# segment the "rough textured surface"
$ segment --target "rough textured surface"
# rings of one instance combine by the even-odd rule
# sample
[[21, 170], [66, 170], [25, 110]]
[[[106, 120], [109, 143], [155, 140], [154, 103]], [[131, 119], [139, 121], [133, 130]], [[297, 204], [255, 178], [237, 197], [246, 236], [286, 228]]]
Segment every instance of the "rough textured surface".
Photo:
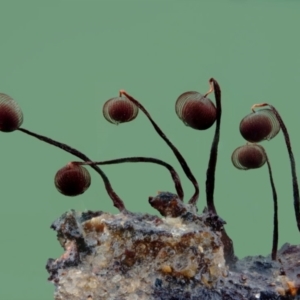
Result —
[[57, 300], [134, 299], [162, 299], [166, 300], [193, 299], [260, 299], [265, 300], [270, 299], [300, 299], [300, 246], [292, 246], [286, 243], [279, 252], [277, 262], [270, 261], [270, 257], [249, 257], [238, 261], [229, 268], [225, 263], [220, 233], [210, 226], [210, 216], [206, 213], [200, 215], [187, 212], [176, 218], [162, 218], [145, 214], [122, 214], [112, 215], [100, 211], [80, 213], [71, 211], [64, 214], [52, 224], [52, 228], [57, 231], [58, 239], [65, 250], [64, 254], [58, 259], [48, 259], [47, 268], [50, 275], [49, 280], [56, 285], [55, 298]]

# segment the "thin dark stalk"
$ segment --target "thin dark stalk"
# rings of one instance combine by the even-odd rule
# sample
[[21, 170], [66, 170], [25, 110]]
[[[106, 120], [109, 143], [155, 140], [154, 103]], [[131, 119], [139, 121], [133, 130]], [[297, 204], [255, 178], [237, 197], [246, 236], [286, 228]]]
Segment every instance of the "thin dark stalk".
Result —
[[180, 180], [179, 176], [172, 166], [165, 162], [161, 160], [153, 158], [147, 157], [125, 157], [127, 158], [122, 158], [105, 161], [99, 161], [95, 162], [91, 161], [87, 162], [88, 161], [82, 162], [71, 162], [73, 163], [81, 165], [92, 165], [90, 166], [97, 165], [103, 165], [114, 164], [131, 162], [136, 163], [140, 162], [153, 163], [164, 166], [165, 167], [169, 170], [175, 185], [176, 190], [180, 200], [183, 200], [184, 194]]
[[271, 254], [272, 260], [276, 260], [277, 255], [278, 243], [278, 210], [277, 195], [275, 186], [273, 178], [271, 166], [267, 155], [265, 151], [266, 160], [268, 168], [269, 176], [272, 190], [273, 198], [274, 209], [273, 226], [273, 239], [272, 250]]
[[194, 186], [195, 190], [194, 194], [190, 200], [189, 199], [189, 204], [196, 206], [198, 200], [199, 194], [199, 187], [197, 181], [191, 171], [185, 160], [178, 150], [171, 142], [155, 122], [152, 118], [151, 116], [141, 103], [140, 103], [126, 92], [123, 90], [120, 91], [120, 96], [124, 95], [140, 109], [146, 116], [149, 120], [153, 126], [155, 130], [171, 149], [182, 167], [182, 168], [186, 175], [192, 183]]
[[[209, 212], [213, 214], [217, 215], [217, 212], [214, 203], [215, 172], [216, 168], [218, 151], [218, 147], [220, 136], [220, 130], [222, 110], [221, 101], [221, 90], [219, 85], [217, 81], [213, 77], [209, 81], [211, 88], [205, 96], [207, 96], [210, 92], [214, 91], [217, 112], [216, 119], [216, 125], [214, 137], [211, 148], [210, 155], [207, 172], [206, 173], [206, 191], [207, 207]], [[221, 234], [221, 239], [224, 246], [224, 255], [227, 263], [230, 264], [234, 263], [235, 259], [233, 243], [231, 239], [223, 227]]]
[[279, 113], [275, 108], [275, 107], [267, 103], [264, 103], [260, 104], [256, 104], [251, 107], [253, 111], [255, 107], [258, 107], [269, 106], [272, 111], [275, 115], [281, 127], [285, 140], [290, 160], [292, 177], [293, 194], [294, 202], [294, 208], [296, 219], [298, 229], [300, 232], [300, 203], [299, 190], [297, 178], [295, 161], [288, 132], [284, 122], [283, 121]]
[[[61, 143], [49, 138], [32, 132], [28, 130], [23, 128], [19, 128], [18, 130], [29, 135], [34, 137], [40, 140], [57, 147], [67, 152], [72, 154], [85, 161], [91, 161], [88, 157], [79, 151], [63, 143]], [[121, 212], [126, 213], [127, 211], [125, 207], [124, 203], [114, 191], [110, 183], [108, 178], [105, 174], [98, 166], [92, 165], [91, 167], [100, 175], [103, 180], [106, 190], [108, 194], [113, 202], [114, 206]]]
[[222, 109], [221, 104], [221, 92], [220, 87], [217, 81], [213, 77], [208, 81], [212, 84], [215, 96], [217, 113], [215, 133], [211, 148], [210, 155], [207, 172], [206, 173], [207, 177], [206, 178], [206, 194], [208, 211], [217, 214], [216, 209], [214, 203], [214, 197], [215, 177], [215, 173], [217, 161], [218, 147], [220, 136], [220, 129]]

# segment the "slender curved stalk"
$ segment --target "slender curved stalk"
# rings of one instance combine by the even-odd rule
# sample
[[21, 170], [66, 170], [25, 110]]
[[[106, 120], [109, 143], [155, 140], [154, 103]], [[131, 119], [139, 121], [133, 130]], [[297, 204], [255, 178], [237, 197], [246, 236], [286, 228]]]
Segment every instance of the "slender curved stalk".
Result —
[[220, 87], [217, 81], [212, 77], [209, 81], [212, 86], [212, 88], [205, 96], [213, 90], [215, 95], [217, 113], [215, 133], [211, 148], [210, 155], [207, 172], [206, 173], [206, 191], [207, 205], [209, 212], [217, 214], [216, 209], [214, 203], [214, 197], [215, 177], [215, 173], [217, 161], [218, 149], [218, 145], [220, 137], [221, 113], [222, 115], [221, 98], [221, 92]]
[[278, 243], [278, 210], [277, 195], [275, 186], [273, 178], [271, 166], [267, 155], [265, 151], [264, 151], [266, 156], [266, 160], [268, 168], [269, 176], [272, 190], [273, 198], [274, 211], [273, 222], [273, 237], [272, 250], [271, 254], [272, 260], [276, 260], [277, 255]]
[[[209, 81], [211, 86], [210, 90], [204, 95], [206, 96], [213, 91], [215, 96], [217, 113], [216, 118], [216, 125], [214, 137], [211, 147], [210, 156], [207, 170], [206, 175], [206, 193], [207, 207], [209, 212], [213, 214], [217, 215], [217, 212], [214, 203], [215, 172], [216, 168], [218, 151], [218, 147], [220, 136], [220, 130], [222, 109], [221, 104], [221, 90], [219, 85], [217, 81], [212, 77]], [[233, 243], [231, 239], [223, 227], [221, 238], [222, 242], [224, 246], [224, 255], [227, 263], [230, 264], [234, 263], [235, 259]]]
[[[67, 152], [72, 154], [85, 161], [90, 161], [90, 159], [85, 155], [81, 152], [63, 143], [58, 142], [45, 136], [37, 134], [26, 129], [22, 128], [18, 128], [17, 130], [27, 134], [47, 143], [57, 147]], [[114, 191], [110, 183], [108, 178], [102, 170], [97, 166], [93, 165], [94, 166], [90, 166], [102, 177], [107, 192], [113, 202], [114, 206], [121, 212], [125, 213], [128, 211], [125, 207], [124, 203]]]
[[88, 165], [92, 166], [97, 165], [105, 165], [123, 163], [131, 162], [136, 163], [140, 162], [153, 163], [166, 167], [169, 171], [172, 177], [175, 187], [178, 196], [180, 200], [183, 200], [184, 193], [182, 187], [179, 176], [172, 166], [165, 162], [161, 160], [153, 158], [147, 157], [125, 157], [127, 158], [122, 158], [104, 161], [96, 161], [74, 162], [70, 162], [72, 163], [80, 165]]
[[120, 96], [124, 95], [142, 111], [146, 116], [149, 120], [153, 126], [155, 130], [159, 135], [167, 144], [171, 149], [179, 162], [182, 168], [186, 175], [192, 183], [194, 186], [195, 190], [194, 194], [190, 200], [189, 201], [190, 205], [196, 206], [198, 200], [199, 194], [199, 187], [197, 181], [191, 171], [184, 158], [177, 149], [166, 136], [160, 128], [152, 118], [151, 116], [141, 103], [135, 99], [125, 91], [124, 90], [120, 90]]
[[252, 110], [253, 112], [255, 108], [260, 107], [269, 106], [269, 107], [272, 111], [276, 117], [281, 127], [285, 140], [289, 156], [291, 166], [292, 180], [294, 204], [294, 208], [297, 225], [299, 232], [300, 230], [300, 202], [299, 191], [298, 182], [297, 178], [295, 161], [288, 132], [284, 122], [283, 121], [279, 113], [274, 106], [271, 105], [267, 103], [262, 103], [260, 104], [256, 104], [252, 106]]

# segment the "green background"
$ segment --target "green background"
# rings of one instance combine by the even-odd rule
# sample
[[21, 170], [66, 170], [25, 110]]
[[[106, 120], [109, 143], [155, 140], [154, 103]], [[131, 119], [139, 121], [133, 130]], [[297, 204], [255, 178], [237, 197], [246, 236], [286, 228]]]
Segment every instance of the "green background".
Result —
[[[2, 1], [0, 5], [0, 91], [16, 98], [24, 113], [23, 127], [64, 142], [82, 151], [95, 160], [102, 160], [135, 155], [156, 157], [167, 161], [175, 167], [181, 176], [187, 200], [193, 193], [193, 189], [167, 145], [159, 138], [142, 112], [134, 122], [116, 126], [106, 122], [102, 115], [102, 105], [108, 99], [118, 95], [119, 89], [124, 89], [142, 102], [167, 135], [187, 160], [199, 182], [201, 190], [199, 209], [203, 209], [205, 201], [205, 177], [210, 147], [215, 128], [205, 131], [196, 131], [184, 125], [175, 115], [174, 104], [180, 94], [189, 90], [208, 91], [208, 78], [213, 77], [219, 81], [223, 94], [223, 114], [216, 179], [215, 199], [219, 214], [228, 222], [227, 230], [234, 241], [236, 253], [239, 257], [258, 254], [267, 255], [271, 250], [273, 209], [271, 190], [266, 166], [256, 171], [238, 171], [232, 166], [230, 158], [233, 149], [245, 143], [238, 131], [240, 119], [250, 112], [251, 104], [269, 101], [280, 111], [291, 136], [296, 163], [300, 164], [299, 121], [299, 103], [298, 90], [300, 82], [299, 1], [254, 1], [203, 1], [128, 1], [36, 1]], [[1, 212], [0, 299], [53, 299], [54, 286], [47, 281], [46, 262], [48, 258], [57, 258], [63, 253], [49, 224], [69, 209], [83, 210], [88, 209], [116, 212], [97, 174], [91, 171], [93, 184], [84, 195], [74, 198], [65, 197], [56, 191], [53, 182], [55, 172], [75, 157], [17, 131], [11, 134], [1, 133], [0, 180]], [[148, 196], [155, 195], [157, 191], [175, 191], [168, 172], [156, 165], [142, 164], [124, 164], [103, 167], [116, 191], [124, 200], [130, 211], [155, 213], [148, 203]], [[272, 165], [279, 198], [280, 246], [286, 242], [300, 244], [295, 221], [289, 160], [282, 133], [274, 140], [264, 143]]]

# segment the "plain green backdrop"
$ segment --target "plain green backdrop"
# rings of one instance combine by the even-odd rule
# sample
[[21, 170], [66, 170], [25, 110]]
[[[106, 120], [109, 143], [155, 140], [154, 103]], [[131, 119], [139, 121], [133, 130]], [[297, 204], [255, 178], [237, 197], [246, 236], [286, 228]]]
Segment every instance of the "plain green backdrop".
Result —
[[[173, 0], [147, 1], [80, 1], [72, 0], [30, 1], [2, 1], [0, 3], [0, 91], [13, 97], [22, 108], [24, 115], [23, 127], [64, 142], [82, 151], [95, 160], [102, 160], [135, 155], [151, 156], [168, 161], [176, 168], [182, 179], [187, 200], [193, 193], [193, 187], [184, 175], [172, 152], [154, 131], [151, 125], [141, 112], [134, 122], [116, 126], [105, 121], [102, 114], [102, 104], [123, 89], [141, 101], [187, 160], [200, 183], [201, 193], [198, 206], [201, 212], [205, 204], [205, 177], [210, 147], [215, 128], [205, 131], [197, 131], [185, 126], [176, 116], [174, 106], [177, 97], [185, 91], [194, 90], [204, 93], [208, 90], [208, 78], [213, 77], [219, 81], [223, 95], [223, 113], [216, 179], [215, 199], [219, 214], [228, 222], [227, 231], [234, 241], [236, 253], [239, 257], [258, 254], [267, 255], [271, 250], [273, 203], [266, 165], [259, 170], [239, 171], [232, 166], [230, 158], [233, 149], [245, 143], [239, 133], [239, 121], [248, 113], [253, 103], [270, 102], [279, 110], [289, 131], [298, 169], [300, 164], [299, 121], [299, 98], [298, 93], [300, 82], [299, 1], [214, 0], [180, 1]], [[1, 247], [0, 264], [0, 298], [12, 300], [44, 300], [53, 299], [54, 286], [48, 282], [45, 267], [48, 258], [58, 258], [63, 252], [54, 233], [49, 227], [54, 220], [71, 208], [78, 210], [102, 210], [116, 213], [99, 177], [92, 171], [92, 187], [83, 195], [71, 199], [56, 192], [53, 181], [56, 171], [75, 158], [61, 150], [18, 132], [0, 134], [1, 151], [0, 160], [1, 205], [0, 220]], [[160, 166], [145, 164], [123, 164], [103, 167], [116, 191], [131, 211], [156, 213], [148, 203], [148, 196], [156, 195], [157, 191], [174, 191], [173, 184], [167, 171]], [[280, 246], [285, 242], [300, 244], [294, 215], [290, 165], [283, 137], [281, 132], [273, 141], [263, 143], [271, 161], [279, 199]]]

